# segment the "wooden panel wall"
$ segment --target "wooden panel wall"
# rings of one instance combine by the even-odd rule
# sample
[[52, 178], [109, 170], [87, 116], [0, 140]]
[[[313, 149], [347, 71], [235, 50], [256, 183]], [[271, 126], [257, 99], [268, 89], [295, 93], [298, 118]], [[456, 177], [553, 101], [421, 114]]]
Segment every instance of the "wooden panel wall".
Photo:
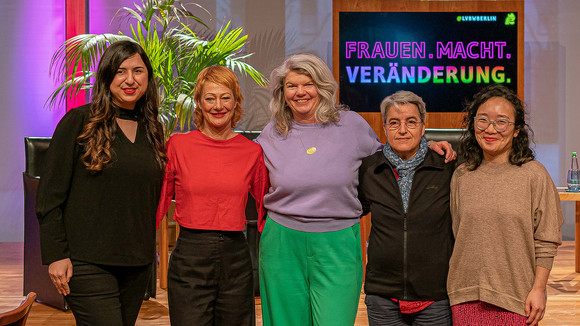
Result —
[[[426, 119], [426, 128], [461, 128], [463, 118], [464, 114], [460, 112], [428, 112]], [[386, 143], [386, 137], [384, 133], [381, 113], [375, 112], [358, 112], [369, 124], [377, 134], [382, 143]]]

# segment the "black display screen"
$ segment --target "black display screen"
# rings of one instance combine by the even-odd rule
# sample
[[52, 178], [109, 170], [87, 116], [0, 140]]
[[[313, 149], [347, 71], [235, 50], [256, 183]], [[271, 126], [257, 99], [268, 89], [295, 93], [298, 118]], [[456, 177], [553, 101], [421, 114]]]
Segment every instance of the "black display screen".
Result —
[[484, 85], [496, 83], [503, 84], [517, 92], [517, 13], [512, 12], [339, 12], [339, 70], [340, 102], [359, 112], [379, 112], [379, 105], [383, 98], [399, 90], [413, 91], [425, 100], [428, 112], [461, 112], [465, 102]]

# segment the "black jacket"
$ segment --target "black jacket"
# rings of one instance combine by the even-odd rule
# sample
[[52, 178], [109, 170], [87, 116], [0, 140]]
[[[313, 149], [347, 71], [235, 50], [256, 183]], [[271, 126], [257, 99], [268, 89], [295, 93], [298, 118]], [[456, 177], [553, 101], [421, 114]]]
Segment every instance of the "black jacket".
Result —
[[77, 137], [82, 131], [89, 118], [89, 104], [70, 110], [61, 120], [56, 128], [47, 153], [44, 171], [41, 175], [36, 204], [37, 217], [39, 217], [42, 260], [45, 265], [66, 258], [96, 264], [123, 266], [141, 266], [149, 264], [155, 260], [155, 230], [156, 210], [161, 191], [163, 171], [158, 165], [155, 156], [155, 150], [148, 140], [144, 120], [139, 120], [135, 141], [131, 142], [120, 128], [116, 129], [111, 145], [112, 161], [106, 164], [100, 173], [92, 173], [87, 170], [81, 158], [83, 148], [77, 142]]
[[372, 222], [368, 248], [368, 262], [366, 268], [365, 293], [403, 300], [441, 300], [447, 298], [446, 284], [449, 260], [452, 253], [453, 243], [449, 198], [450, 194], [450, 183], [456, 162], [444, 163], [444, 158], [429, 149], [424, 160], [418, 167], [413, 178], [407, 214], [404, 213], [402, 199], [392, 166], [381, 151], [364, 159], [359, 170], [360, 183], [358, 190], [364, 213], [371, 212]]

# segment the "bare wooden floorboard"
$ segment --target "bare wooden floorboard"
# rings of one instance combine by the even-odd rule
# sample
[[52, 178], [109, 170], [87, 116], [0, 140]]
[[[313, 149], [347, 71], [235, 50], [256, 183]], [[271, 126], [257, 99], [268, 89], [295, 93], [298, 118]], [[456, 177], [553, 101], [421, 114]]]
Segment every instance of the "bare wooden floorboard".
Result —
[[[566, 241], [560, 248], [552, 270], [548, 284], [548, 299], [546, 315], [540, 326], [580, 326], [580, 273], [574, 273], [574, 241]], [[5, 311], [15, 307], [24, 299], [22, 291], [23, 257], [23, 243], [0, 243], [0, 311]], [[157, 298], [144, 301], [136, 326], [169, 325], [166, 291], [158, 288]], [[34, 303], [27, 325], [31, 326], [48, 325], [57, 325], [61, 326], [75, 325], [71, 311], [65, 312], [40, 304]], [[355, 326], [368, 325], [364, 300], [364, 294], [361, 294], [357, 318]], [[262, 326], [260, 298], [256, 298], [256, 306], [257, 326]]]

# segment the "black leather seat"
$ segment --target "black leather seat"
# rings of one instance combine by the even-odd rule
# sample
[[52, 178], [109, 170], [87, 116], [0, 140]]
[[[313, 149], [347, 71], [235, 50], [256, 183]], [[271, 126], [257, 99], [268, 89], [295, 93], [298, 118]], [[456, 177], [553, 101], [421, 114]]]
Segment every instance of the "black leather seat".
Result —
[[427, 128], [424, 135], [427, 140], [438, 141], [448, 141], [452, 146], [455, 151], [457, 151], [459, 146], [460, 140], [462, 134], [464, 129], [438, 129]]
[[25, 137], [25, 171], [23, 172], [24, 192], [24, 273], [23, 295], [33, 291], [37, 293], [36, 301], [63, 310], [68, 310], [68, 307], [62, 295], [58, 293], [51, 280], [48, 273], [48, 266], [42, 265], [40, 248], [39, 229], [39, 225], [35, 210], [37, 189], [44, 163], [45, 156], [50, 143], [50, 138]]

